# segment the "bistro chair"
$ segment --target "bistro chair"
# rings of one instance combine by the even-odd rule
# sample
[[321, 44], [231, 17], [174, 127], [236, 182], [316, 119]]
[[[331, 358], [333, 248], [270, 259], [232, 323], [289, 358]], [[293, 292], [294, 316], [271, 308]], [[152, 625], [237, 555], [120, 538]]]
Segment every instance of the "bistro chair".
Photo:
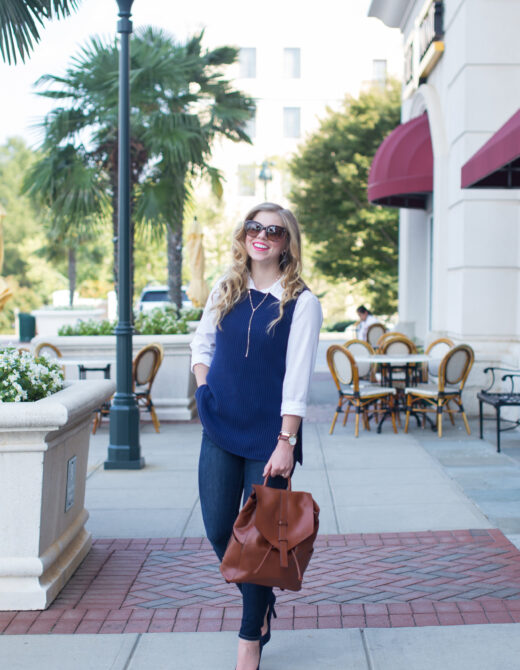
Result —
[[[138, 352], [133, 361], [132, 368], [132, 375], [133, 391], [136, 397], [136, 401], [139, 409], [144, 409], [151, 414], [153, 424], [156, 432], [160, 432], [160, 424], [151, 397], [151, 388], [156, 375], [162, 362], [164, 355], [163, 347], [157, 343], [153, 343], [145, 346]], [[111, 402], [108, 401], [95, 411], [94, 423], [92, 433], [95, 434], [104, 417], [109, 415]]]
[[402, 336], [402, 337], [406, 337], [404, 334], [396, 331], [388, 331], [384, 333], [380, 336], [380, 337], [376, 344], [376, 348], [375, 346], [376, 351], [380, 353], [383, 343], [387, 341], [389, 339]]
[[[361, 356], [374, 355], [374, 350], [368, 342], [358, 339], [352, 339], [345, 342], [343, 345], [354, 357], [356, 360], [356, 356]], [[369, 363], [359, 362], [355, 361], [358, 367], [359, 380], [364, 382], [367, 381], [375, 382], [375, 377], [373, 373], [373, 366]]]
[[386, 328], [383, 324], [379, 323], [373, 323], [368, 327], [367, 332], [367, 340], [374, 350], [377, 345], [377, 340], [386, 332]]
[[136, 356], [133, 362], [133, 389], [136, 396], [136, 400], [139, 408], [150, 412], [156, 432], [160, 432], [160, 424], [153, 403], [151, 395], [151, 390], [153, 383], [164, 357], [164, 351], [162, 346], [157, 343], [152, 343], [142, 348]]
[[395, 356], [413, 354], [417, 354], [417, 348], [414, 342], [405, 335], [401, 334], [395, 333], [393, 337], [384, 340], [380, 348], [380, 353], [391, 356]]
[[34, 356], [37, 357], [43, 355], [49, 358], [61, 358], [62, 354], [58, 347], [48, 342], [41, 342], [36, 345], [34, 352]]
[[[34, 357], [43, 356], [47, 357], [49, 359], [54, 360], [62, 358], [62, 354], [58, 347], [48, 342], [41, 342], [36, 345], [34, 352]], [[61, 364], [61, 369], [65, 375], [65, 366]]]
[[440, 361], [449, 350], [454, 347], [454, 342], [448, 338], [443, 337], [435, 340], [430, 343], [425, 350], [425, 354], [434, 359], [423, 364], [423, 370], [422, 381], [426, 383], [429, 381], [436, 382], [438, 377]]
[[[458, 411], [462, 416], [467, 433], [471, 434], [470, 429], [464, 409], [461, 396], [464, 386], [474, 361], [474, 351], [469, 345], [460, 345], [451, 349], [446, 353], [439, 366], [437, 383], [420, 384], [415, 387], [409, 387], [405, 388], [406, 407], [405, 433], [408, 432], [409, 419], [410, 413], [423, 413], [425, 419], [427, 413], [436, 413], [437, 430], [438, 436], [442, 438], [442, 420], [443, 412], [447, 413], [449, 416]], [[452, 409], [449, 405], [452, 401], [457, 405], [457, 409]]]
[[339, 413], [345, 411], [343, 425], [346, 424], [351, 406], [355, 409], [356, 414], [355, 423], [355, 437], [359, 437], [359, 420], [361, 413], [363, 416], [363, 422], [365, 429], [370, 430], [368, 410], [370, 406], [384, 400], [388, 402], [392, 418], [393, 430], [397, 432], [393, 397], [396, 393], [395, 389], [372, 385], [360, 386], [359, 379], [359, 371], [353, 355], [348, 349], [341, 345], [331, 345], [327, 351], [327, 362], [339, 395], [338, 403], [330, 429], [329, 434], [333, 432]]
[[[383, 355], [394, 356], [404, 356], [417, 353], [416, 344], [405, 335], [400, 333], [394, 333], [392, 337], [385, 338], [382, 343], [379, 349], [379, 353]], [[416, 364], [408, 364], [401, 366], [392, 366], [381, 364], [381, 376], [376, 376], [386, 385], [393, 385], [396, 381], [402, 387], [409, 377], [415, 378]]]

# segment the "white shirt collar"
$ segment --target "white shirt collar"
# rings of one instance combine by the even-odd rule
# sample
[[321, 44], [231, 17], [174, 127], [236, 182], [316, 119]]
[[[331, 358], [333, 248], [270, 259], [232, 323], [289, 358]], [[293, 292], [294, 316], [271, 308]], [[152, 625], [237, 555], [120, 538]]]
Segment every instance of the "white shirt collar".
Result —
[[270, 293], [278, 300], [282, 299], [283, 292], [283, 288], [281, 284], [281, 277], [271, 286], [267, 288], [263, 289], [257, 289], [253, 281], [251, 276], [249, 276], [248, 284], [248, 288], [249, 288], [266, 293]]

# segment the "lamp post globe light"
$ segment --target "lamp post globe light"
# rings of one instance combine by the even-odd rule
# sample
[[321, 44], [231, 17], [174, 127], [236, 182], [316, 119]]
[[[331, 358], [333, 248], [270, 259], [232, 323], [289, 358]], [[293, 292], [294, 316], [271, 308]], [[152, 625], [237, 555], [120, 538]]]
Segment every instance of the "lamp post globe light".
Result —
[[110, 439], [107, 459], [104, 464], [104, 469], [140, 469], [144, 467], [144, 459], [140, 456], [139, 412], [132, 386], [132, 344], [133, 326], [131, 320], [130, 259], [130, 240], [129, 227], [130, 205], [130, 112], [129, 89], [130, 49], [129, 39], [132, 32], [131, 11], [133, 0], [117, 0], [119, 10], [117, 28], [120, 35], [119, 86], [118, 185], [118, 229], [119, 247], [118, 323], [115, 329], [116, 339], [116, 390], [110, 412]]
[[273, 175], [271, 170], [269, 161], [264, 160], [261, 165], [260, 174], [259, 172], [258, 179], [263, 181], [264, 187], [264, 201], [267, 201], [267, 185], [269, 181], [272, 181]]

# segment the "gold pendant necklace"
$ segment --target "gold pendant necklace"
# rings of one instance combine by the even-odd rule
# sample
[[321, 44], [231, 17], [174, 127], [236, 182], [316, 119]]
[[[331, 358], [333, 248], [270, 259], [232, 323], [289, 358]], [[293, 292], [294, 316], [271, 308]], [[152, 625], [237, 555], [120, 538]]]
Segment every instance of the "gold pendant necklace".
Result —
[[248, 294], [249, 300], [251, 307], [251, 315], [249, 321], [247, 335], [247, 343], [245, 355], [246, 359], [248, 357], [250, 344], [250, 333], [253, 316], [258, 309], [264, 302], [269, 294], [270, 293], [266, 293], [264, 297], [256, 307], [253, 306], [251, 295], [251, 290], [248, 290]]

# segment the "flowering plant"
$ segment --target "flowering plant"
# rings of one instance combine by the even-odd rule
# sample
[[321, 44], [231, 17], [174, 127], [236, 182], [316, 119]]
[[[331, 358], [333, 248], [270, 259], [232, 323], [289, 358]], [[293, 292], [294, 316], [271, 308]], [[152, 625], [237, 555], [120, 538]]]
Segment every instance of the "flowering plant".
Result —
[[34, 357], [29, 351], [20, 351], [13, 347], [9, 346], [0, 349], [0, 402], [11, 402], [34, 401], [47, 397], [63, 388], [63, 372], [58, 362], [44, 356]]

